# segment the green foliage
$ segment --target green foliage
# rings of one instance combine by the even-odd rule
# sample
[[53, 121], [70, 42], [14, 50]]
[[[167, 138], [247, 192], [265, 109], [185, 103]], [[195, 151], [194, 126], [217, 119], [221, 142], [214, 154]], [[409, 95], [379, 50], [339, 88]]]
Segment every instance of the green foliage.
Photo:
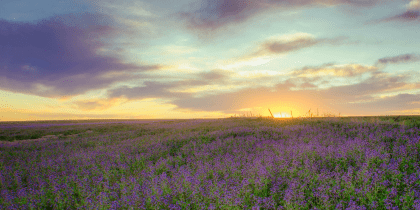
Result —
[[255, 133], [251, 131], [252, 132], [245, 131], [237, 132], [231, 131], [233, 132], [228, 132], [223, 135], [222, 138], [227, 138], [231, 137], [236, 138], [237, 136], [241, 137], [250, 136], [248, 135], [252, 135]]
[[154, 129], [150, 131], [149, 130], [149, 135], [153, 135], [162, 134], [166, 131], [168, 130], [164, 128], [157, 128], [159, 129]]
[[199, 142], [203, 144], [207, 144], [211, 143], [217, 139], [214, 137], [204, 136], [200, 136], [199, 138]]
[[130, 162], [129, 163], [129, 171], [132, 173], [130, 174], [135, 174], [139, 172], [140, 171], [141, 171], [146, 167], [145, 160], [146, 159], [143, 158], [139, 159], [135, 159]]
[[80, 147], [82, 148], [86, 148], [84, 149], [88, 148], [92, 148], [96, 147], [96, 142], [92, 141], [86, 141], [88, 142], [81, 143]]
[[262, 186], [258, 187], [254, 187], [253, 189], [253, 193], [255, 196], [262, 197], [266, 197], [270, 196], [270, 190], [272, 185], [272, 181], [268, 179], [264, 178], [262, 181]]
[[134, 138], [136, 137], [140, 137], [146, 135], [148, 135], [150, 130], [149, 129], [141, 128], [140, 129], [136, 129], [135, 131], [135, 135]]
[[82, 133], [84, 131], [73, 129], [69, 129], [64, 131], [58, 132], [56, 132], [56, 136], [57, 135], [63, 134], [61, 135], [66, 136]]
[[399, 170], [401, 173], [405, 173], [410, 174], [416, 173], [416, 169], [415, 165], [418, 164], [415, 158], [403, 158], [400, 164], [399, 165]]
[[157, 167], [159, 168], [156, 168], [155, 173], [156, 176], [159, 176], [160, 174], [169, 172], [169, 170], [167, 166], [165, 165], [167, 164], [161, 164]]
[[410, 119], [411, 120], [406, 120], [404, 121], [404, 125], [405, 125], [409, 128], [414, 128], [412, 127], [419, 128], [420, 128], [420, 120]]
[[72, 145], [72, 141], [66, 141], [68, 142], [64, 142], [63, 145], [67, 147]]
[[172, 141], [174, 142], [170, 142], [169, 145], [169, 151], [168, 151], [170, 156], [177, 156], [179, 152], [179, 149], [184, 145], [180, 142]]
[[18, 140], [35, 139], [41, 138], [46, 133], [39, 131], [37, 131], [32, 133], [26, 134], [16, 135], [4, 136], [0, 136], [0, 141], [8, 141], [12, 142]]
[[369, 169], [373, 169], [379, 167], [384, 161], [385, 160], [378, 157], [375, 157], [367, 160], [368, 168]]

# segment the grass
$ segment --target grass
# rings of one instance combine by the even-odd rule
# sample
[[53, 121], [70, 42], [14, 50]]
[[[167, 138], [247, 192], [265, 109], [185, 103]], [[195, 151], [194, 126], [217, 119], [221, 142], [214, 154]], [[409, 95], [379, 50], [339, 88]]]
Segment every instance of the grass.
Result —
[[408, 209], [420, 209], [420, 140], [419, 117], [348, 117], [297, 119], [236, 118], [214, 120], [177, 120], [155, 123], [121, 123], [62, 126], [58, 124], [48, 127], [13, 128], [2, 130], [3, 141], [8, 141], [10, 136], [59, 135], [63, 137], [42, 142], [10, 145], [0, 143], [0, 209], [12, 207], [19, 209], [215, 209]]

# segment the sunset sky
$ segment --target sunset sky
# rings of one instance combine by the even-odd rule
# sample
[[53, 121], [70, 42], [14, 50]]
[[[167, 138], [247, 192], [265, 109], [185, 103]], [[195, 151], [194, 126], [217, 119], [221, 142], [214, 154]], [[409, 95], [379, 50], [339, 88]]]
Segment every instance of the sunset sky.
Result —
[[133, 119], [156, 119], [220, 118], [238, 114], [270, 115], [268, 108], [277, 116], [289, 116], [291, 111], [294, 117], [302, 116], [310, 109], [314, 114], [318, 108], [320, 114], [329, 113], [344, 116], [414, 114], [420, 114], [420, 0], [182, 0], [103, 0], [99, 1], [83, 0], [1, 0], [0, 5], [0, 121], [82, 119], [104, 118]]

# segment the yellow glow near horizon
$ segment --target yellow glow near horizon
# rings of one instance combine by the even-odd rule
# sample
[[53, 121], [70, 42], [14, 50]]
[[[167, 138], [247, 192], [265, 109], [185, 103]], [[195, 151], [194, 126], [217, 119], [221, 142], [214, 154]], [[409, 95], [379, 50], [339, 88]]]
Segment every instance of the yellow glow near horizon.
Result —
[[281, 113], [275, 113], [273, 114], [274, 118], [291, 118], [291, 115], [289, 113], [283, 112], [279, 112]]

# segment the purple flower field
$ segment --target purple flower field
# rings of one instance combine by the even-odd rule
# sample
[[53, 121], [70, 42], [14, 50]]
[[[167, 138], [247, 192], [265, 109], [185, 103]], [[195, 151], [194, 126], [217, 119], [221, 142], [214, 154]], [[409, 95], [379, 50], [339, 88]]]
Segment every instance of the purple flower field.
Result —
[[[76, 134], [42, 141], [0, 141], [0, 209], [420, 209], [420, 131], [419, 127], [387, 122], [346, 121], [332, 118], [307, 120], [234, 119], [212, 120], [190, 120], [154, 123], [133, 123], [114, 125], [84, 124], [70, 128]], [[56, 134], [66, 131], [67, 127], [55, 125], [48, 132]], [[8, 135], [16, 135], [20, 132], [36, 132], [9, 127]], [[43, 135], [48, 133], [46, 125], [31, 129], [43, 129]]]

